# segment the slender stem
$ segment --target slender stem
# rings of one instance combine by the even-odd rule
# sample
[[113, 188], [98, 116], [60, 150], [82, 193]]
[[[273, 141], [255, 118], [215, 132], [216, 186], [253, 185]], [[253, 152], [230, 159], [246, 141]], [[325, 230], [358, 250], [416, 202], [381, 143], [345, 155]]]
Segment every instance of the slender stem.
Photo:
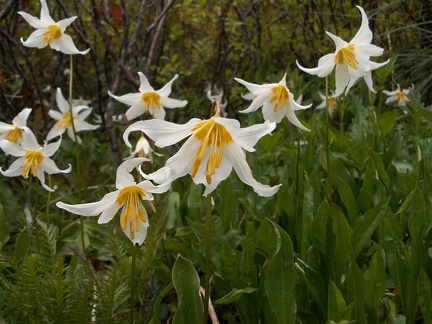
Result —
[[206, 252], [205, 276], [204, 291], [205, 289], [204, 309], [203, 324], [207, 323], [208, 311], [209, 311], [210, 289], [211, 265], [211, 259], [210, 261], [211, 253], [211, 246], [212, 224], [212, 217], [211, 213], [212, 199], [211, 194], [208, 194], [207, 197], [206, 223], [206, 235], [205, 239], [206, 239], [205, 245], [206, 249], [205, 254]]
[[329, 133], [330, 122], [329, 105], [329, 98], [328, 81], [328, 77], [326, 77], [325, 82], [325, 87], [326, 105], [325, 109], [326, 113], [326, 159], [327, 169], [328, 179], [327, 183], [328, 199], [330, 206], [332, 207], [333, 202], [332, 197], [332, 179], [331, 174], [330, 159], [330, 155], [329, 150], [330, 152], [329, 144], [330, 146]]
[[370, 107], [372, 115], [373, 120], [372, 137], [372, 150], [375, 150], [376, 141], [377, 131], [377, 119], [375, 111], [372, 100], [372, 93], [373, 92], [369, 91], [369, 99]]
[[132, 262], [131, 267], [130, 288], [131, 293], [130, 298], [130, 323], [133, 324], [134, 322], [134, 318], [135, 298], [135, 283], [136, 253], [137, 247], [134, 245], [132, 248]]
[[[46, 212], [47, 222], [49, 225], [49, 215], [48, 217], [50, 210], [51, 193], [51, 191], [48, 191], [48, 196], [46, 206]], [[48, 176], [48, 185], [51, 189], [51, 177], [49, 173]]]
[[76, 164], [78, 177], [80, 174], [79, 151], [78, 138], [76, 132], [75, 124], [74, 122], [72, 98], [73, 98], [73, 55], [70, 55], [70, 59], [69, 88], [69, 111], [71, 122], [76, 148]]

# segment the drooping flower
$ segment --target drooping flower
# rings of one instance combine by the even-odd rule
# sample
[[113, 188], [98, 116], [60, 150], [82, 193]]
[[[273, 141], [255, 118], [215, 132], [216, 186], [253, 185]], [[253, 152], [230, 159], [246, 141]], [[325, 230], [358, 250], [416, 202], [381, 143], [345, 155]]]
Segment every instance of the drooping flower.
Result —
[[105, 195], [101, 200], [97, 202], [73, 205], [66, 204], [62, 202], [56, 203], [57, 207], [78, 215], [87, 216], [99, 216], [98, 223], [103, 224], [107, 223], [113, 219], [119, 209], [122, 209], [120, 217], [120, 224], [123, 231], [133, 244], [142, 244], [146, 238], [148, 226], [148, 214], [141, 200], [153, 200], [153, 193], [161, 193], [165, 192], [169, 189], [169, 185], [163, 186], [156, 186], [147, 180], [142, 181], [137, 184], [134, 180], [133, 176], [130, 174], [132, 170], [147, 159], [143, 158], [134, 158], [125, 161], [118, 167], [116, 177], [116, 190]]
[[32, 27], [36, 29], [25, 42], [22, 37], [21, 42], [28, 47], [36, 47], [40, 49], [49, 45], [51, 48], [66, 54], [87, 54], [90, 49], [83, 51], [79, 51], [74, 44], [72, 38], [68, 35], [64, 33], [66, 28], [78, 17], [76, 16], [68, 18], [55, 22], [52, 18], [49, 13], [48, 7], [45, 0], [40, 0], [41, 4], [41, 10], [40, 19], [37, 18], [25, 12], [21, 11], [18, 12]]
[[337, 97], [345, 91], [345, 95], [359, 78], [364, 78], [370, 90], [374, 92], [371, 75], [371, 71], [375, 69], [383, 66], [389, 62], [389, 60], [382, 63], [370, 62], [370, 57], [382, 56], [383, 49], [375, 45], [371, 44], [372, 38], [372, 32], [369, 28], [368, 19], [366, 14], [362, 7], [356, 6], [360, 11], [362, 16], [362, 20], [360, 28], [352, 40], [348, 43], [330, 32], [326, 32], [332, 39], [335, 43], [336, 47], [335, 53], [328, 54], [319, 59], [317, 68], [304, 68], [297, 62], [297, 66], [302, 70], [310, 74], [317, 75], [320, 77], [327, 77], [333, 70], [336, 66], [336, 84], [335, 97]]
[[[75, 131], [78, 132], [88, 130], [93, 130], [98, 128], [98, 125], [92, 125], [85, 121], [85, 120], [89, 115], [91, 113], [92, 109], [86, 105], [74, 106], [72, 108], [73, 121], [74, 125], [72, 125], [72, 120], [69, 103], [63, 96], [60, 88], [57, 88], [56, 95], [56, 99], [58, 107], [60, 111], [50, 110], [48, 111], [49, 116], [57, 121], [51, 129], [47, 135], [47, 141], [61, 135], [66, 131], [69, 137], [75, 142], [75, 139], [73, 131], [73, 127], [75, 127]], [[78, 144], [81, 144], [81, 139], [77, 136]]]
[[219, 90], [215, 90], [220, 93], [216, 94], [212, 94], [212, 91], [210, 90], [209, 89], [206, 93], [207, 97], [212, 104], [214, 101], [218, 101], [220, 103], [221, 115], [226, 118], [227, 114], [225, 109], [227, 105], [227, 101], [225, 100], [224, 99], [224, 93], [223, 89]]
[[[141, 135], [135, 147], [135, 149], [127, 159], [132, 158], [136, 156], [147, 158], [148, 158], [151, 163], [153, 161], [152, 157], [153, 151], [149, 142], [144, 135]], [[156, 153], [154, 154], [158, 155], [160, 154]]]
[[142, 72], [138, 72], [140, 80], [139, 93], [132, 93], [120, 96], [115, 96], [108, 90], [109, 95], [120, 102], [131, 106], [125, 113], [127, 119], [130, 120], [134, 119], [147, 112], [155, 118], [160, 119], [165, 119], [165, 112], [164, 108], [178, 108], [183, 107], [187, 104], [187, 100], [180, 100], [169, 98], [171, 91], [172, 83], [179, 77], [176, 74], [164, 87], [159, 90], [155, 91], [153, 87], [149, 83], [147, 78]]
[[25, 128], [23, 134], [23, 142], [19, 145], [10, 141], [4, 140], [0, 142], [0, 147], [4, 152], [13, 156], [18, 157], [10, 166], [8, 170], [4, 171], [0, 168], [0, 173], [5, 176], [9, 177], [22, 176], [27, 179], [30, 174], [38, 178], [42, 186], [49, 191], [55, 191], [45, 184], [45, 174], [67, 173], [71, 171], [71, 164], [67, 169], [63, 170], [59, 169], [50, 157], [54, 155], [60, 146], [61, 142], [61, 139], [54, 143], [46, 144], [46, 142], [42, 148], [38, 143], [36, 137], [30, 129]]
[[411, 100], [407, 97], [410, 91], [410, 89], [403, 89], [401, 90], [399, 85], [398, 83], [397, 88], [397, 89], [393, 91], [389, 91], [383, 90], [383, 93], [389, 96], [386, 101], [386, 104], [389, 104], [393, 102], [397, 101], [397, 104], [401, 106], [406, 106], [406, 103], [410, 101]]
[[[250, 83], [238, 78], [235, 78], [236, 81], [244, 85], [252, 94], [254, 96], [252, 102], [248, 108], [239, 112], [246, 113], [255, 111], [261, 107], [264, 119], [270, 122], [274, 122], [279, 123], [285, 115], [291, 123], [303, 130], [310, 131], [301, 124], [295, 114], [295, 110], [311, 108], [312, 104], [305, 106], [298, 104], [294, 99], [293, 95], [286, 86], [286, 73], [279, 83], [265, 84], [261, 85]], [[253, 96], [249, 96], [250, 99]]]
[[325, 109], [328, 101], [328, 109], [330, 117], [332, 117], [337, 106], [337, 101], [333, 93], [332, 94], [332, 95], [327, 97], [327, 103], [326, 100], [326, 96], [323, 94], [319, 92], [318, 93], [322, 101], [316, 108], [317, 109]]
[[207, 120], [194, 118], [185, 124], [181, 125], [161, 120], [155, 119], [136, 122], [127, 128], [123, 135], [124, 142], [131, 148], [128, 138], [131, 131], [142, 131], [154, 141], [156, 146], [161, 147], [172, 145], [189, 136], [187, 140], [175, 155], [168, 159], [164, 167], [149, 175], [143, 176], [158, 183], [169, 183], [180, 177], [190, 174], [194, 182], [205, 186], [205, 196], [211, 193], [219, 183], [227, 178], [233, 168], [242, 182], [252, 187], [258, 195], [267, 197], [276, 193], [281, 185], [271, 187], [257, 182], [253, 177], [251, 169], [247, 163], [244, 151], [254, 152], [253, 147], [261, 137], [270, 133], [277, 124], [266, 121], [265, 123], [244, 128], [240, 128], [240, 124], [237, 120], [220, 117], [220, 110], [217, 110], [216, 115]]
[[0, 142], [3, 140], [7, 140], [17, 144], [21, 142], [23, 138], [23, 133], [25, 128], [27, 128], [26, 123], [29, 116], [32, 110], [31, 108], [25, 108], [12, 120], [12, 124], [8, 124], [0, 121]]

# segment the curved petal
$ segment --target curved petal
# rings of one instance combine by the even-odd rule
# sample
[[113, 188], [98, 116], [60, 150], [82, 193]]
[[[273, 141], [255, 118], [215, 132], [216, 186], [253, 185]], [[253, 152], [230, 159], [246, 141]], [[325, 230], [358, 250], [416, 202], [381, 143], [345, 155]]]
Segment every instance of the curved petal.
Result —
[[55, 154], [58, 150], [61, 144], [61, 137], [57, 142], [48, 144], [41, 150], [45, 157], [50, 157]]
[[371, 44], [361, 44], [357, 45], [356, 43], [355, 48], [355, 50], [357, 55], [366, 56], [369, 58], [369, 56], [381, 56], [383, 53], [384, 49], [375, 45]]
[[46, 27], [50, 24], [37, 18], [25, 12], [22, 11], [16, 12], [23, 17], [29, 25], [30, 24], [33, 28], [37, 29], [41, 29], [48, 28]]
[[126, 94], [121, 96], [117, 96], [113, 95], [110, 91], [108, 91], [108, 95], [120, 102], [127, 105], [131, 105], [130, 106], [138, 102], [138, 101], [142, 101], [142, 94], [140, 93], [134, 93]]
[[51, 17], [49, 13], [48, 7], [46, 1], [44, 0], [40, 0], [41, 2], [41, 12], [40, 17], [41, 15], [41, 20], [50, 24], [55, 24], [55, 22]]
[[258, 93], [264, 90], [268, 90], [275, 86], [279, 84], [266, 84], [260, 85], [252, 83], [250, 83], [238, 78], [234, 78], [235, 80], [245, 86], [252, 94], [257, 95], [257, 93]]
[[254, 152], [253, 146], [255, 146], [259, 139], [265, 135], [271, 133], [275, 129], [276, 125], [275, 123], [271, 123], [267, 121], [262, 124], [258, 124], [254, 125], [244, 128], [236, 128], [232, 127], [232, 124], [226, 122], [227, 119], [223, 118], [217, 118], [217, 122], [225, 126], [232, 136], [233, 136], [234, 142], [247, 151]]
[[75, 133], [74, 135], [73, 128], [72, 126], [68, 127], [67, 127], [66, 131], [68, 135], [69, 138], [74, 142], [75, 142], [75, 138], [76, 136], [76, 140], [77, 144], [81, 144], [81, 138]]
[[70, 163], [68, 168], [63, 170], [59, 169], [56, 165], [53, 160], [47, 157], [43, 159], [43, 160], [40, 164], [38, 169], [42, 170], [49, 174], [65, 173], [69, 173], [71, 171], [72, 167]]
[[24, 156], [26, 151], [19, 145], [7, 140], [0, 140], [0, 147], [5, 153], [13, 156], [18, 157]]
[[140, 81], [140, 85], [139, 89], [140, 93], [149, 92], [154, 91], [154, 88], [150, 85], [146, 76], [142, 72], [138, 72], [139, 77]]
[[65, 30], [77, 17], [78, 16], [75, 16], [61, 20], [56, 23], [61, 29], [61, 30], [63, 34]]
[[40, 150], [40, 146], [35, 136], [32, 131], [28, 128], [25, 128], [24, 130], [23, 137], [23, 141], [21, 144], [24, 150]]
[[64, 115], [64, 114], [58, 111], [54, 110], [50, 110], [49, 109], [48, 114], [52, 119], [58, 120], [57, 121], [62, 119]]
[[64, 97], [60, 88], [57, 88], [56, 93], [56, 99], [57, 105], [60, 111], [64, 114], [69, 112], [70, 110], [70, 106], [68, 102]]
[[47, 185], [45, 183], [45, 175], [43, 170], [41, 169], [43, 168], [37, 168], [36, 175], [36, 176], [39, 180], [43, 188], [50, 192], [54, 192], [55, 190], [51, 188]]
[[371, 43], [373, 35], [372, 36], [372, 32], [369, 28], [369, 25], [368, 18], [363, 8], [357, 5], [356, 7], [360, 10], [362, 18], [362, 20], [361, 25], [358, 31], [350, 43], [353, 44], [367, 44]]
[[24, 41], [22, 37], [21, 40], [21, 41], [24, 46], [29, 47], [35, 47], [41, 49], [47, 46], [48, 44], [44, 42], [43, 37], [45, 30], [41, 29], [39, 29], [35, 31], [26, 39], [28, 40]]
[[249, 113], [255, 111], [261, 107], [262, 106], [263, 106], [266, 101], [269, 101], [272, 95], [272, 91], [269, 89], [267, 90], [254, 98], [249, 106], [249, 107], [244, 110], [240, 111], [242, 113]]
[[[206, 196], [210, 193], [214, 191], [219, 184], [219, 183], [228, 178], [233, 168], [231, 161], [228, 158], [224, 157], [220, 165], [215, 171], [211, 178], [212, 180], [210, 184], [207, 183], [203, 181], [202, 182], [205, 186], [205, 190], [202, 196]], [[203, 178], [203, 180], [205, 180], [205, 176], [204, 172], [202, 172]]]
[[312, 107], [312, 103], [308, 105], [304, 106], [297, 103], [297, 101], [293, 100], [292, 101], [292, 108], [295, 110], [301, 110], [310, 109], [308, 108]]
[[152, 116], [156, 119], [164, 120], [166, 115], [166, 113], [163, 107], [160, 107], [149, 110], [152, 112]]
[[129, 121], [134, 119], [140, 116], [145, 113], [145, 103], [143, 100], [139, 99], [134, 103], [133, 103], [131, 107], [126, 111], [125, 115], [127, 120]]
[[188, 101], [184, 100], [179, 100], [166, 97], [161, 97], [161, 105], [166, 108], [172, 109], [173, 108], [179, 108], [183, 107], [187, 105]]
[[273, 110], [274, 104], [267, 102], [263, 107], [262, 112], [264, 120], [274, 123], [278, 123], [282, 120], [285, 115], [285, 109], [289, 109], [286, 107], [280, 107], [280, 106], [275, 110], [274, 108]]
[[294, 110], [290, 109], [286, 109], [286, 114], [290, 122], [297, 127], [301, 129], [306, 131], [310, 131], [310, 130], [302, 125], [296, 116]]
[[20, 127], [22, 127], [26, 126], [27, 122], [27, 120], [32, 110], [31, 108], [24, 108], [12, 121], [12, 123]]
[[[117, 212], [121, 207], [116, 201], [115, 201], [106, 205], [106, 207], [103, 211], [98, 219], [98, 224], [105, 224], [112, 220], [114, 216], [115, 216]], [[116, 197], [118, 193], [116, 192]]]
[[141, 182], [136, 185], [141, 188], [150, 193], [158, 193], [156, 194], [164, 193], [170, 189], [171, 184], [169, 183], [157, 186], [153, 185], [150, 181], [146, 180], [145, 180]]
[[91, 50], [89, 49], [83, 51], [79, 51], [74, 44], [72, 38], [68, 35], [63, 33], [62, 37], [58, 39], [53, 40], [50, 44], [50, 47], [65, 54], [80, 54], [85, 55]]
[[174, 81], [178, 78], [178, 74], [176, 74], [165, 86], [157, 91], [156, 92], [162, 97], [168, 97], [170, 94], [172, 90], [172, 85]]
[[57, 127], [57, 122], [50, 130], [48, 133], [46, 137], [46, 141], [49, 141], [58, 136], [61, 136], [64, 132], [65, 130], [66, 129]]
[[8, 170], [2, 170], [2, 168], [0, 168], [0, 173], [4, 176], [10, 177], [21, 176], [23, 170], [23, 166], [25, 159], [24, 157], [21, 157], [16, 160], [10, 165]]
[[337, 64], [336, 67], [336, 86], [335, 95], [333, 96], [337, 97], [342, 94], [346, 87], [349, 81], [349, 75], [345, 66]]
[[248, 185], [252, 187], [257, 194], [264, 197], [268, 197], [274, 195], [278, 190], [281, 185], [277, 185], [272, 187], [260, 183], [253, 178], [252, 172], [249, 166], [246, 161], [246, 157], [243, 151], [240, 146], [234, 145], [227, 145], [225, 149], [225, 153], [233, 165], [234, 169], [241, 181]]
[[116, 174], [116, 188], [119, 189], [136, 184], [133, 177], [130, 173], [132, 170], [140, 164], [146, 161], [150, 161], [146, 158], [133, 158], [123, 162], [118, 168]]
[[349, 43], [348, 43], [338, 36], [335, 35], [331, 33], [326, 31], [326, 34], [331, 37], [334, 42], [336, 46], [335, 54], [336, 53], [340, 50], [340, 49], [345, 47], [349, 45]]
[[[133, 225], [126, 226], [123, 230], [124, 234], [129, 238], [134, 245], [139, 244], [137, 245], [142, 245], [147, 235], [149, 225], [148, 221], [144, 222], [141, 220], [139, 220], [140, 223], [138, 231], [134, 231], [133, 238], [132, 237], [130, 230], [130, 226], [132, 226]], [[143, 209], [144, 215], [147, 220], [148, 216], [147, 212], [144, 207]]]
[[76, 132], [84, 131], [89, 130], [94, 130], [100, 127], [97, 125], [93, 125], [79, 118], [74, 121], [74, 124]]
[[156, 146], [163, 147], [172, 145], [180, 141], [186, 137], [192, 134], [192, 128], [202, 120], [195, 118], [193, 118], [185, 124], [180, 125], [162, 120], [158, 119], [154, 119], [136, 122], [128, 127], [123, 134], [123, 139], [128, 147], [132, 147], [128, 139], [130, 132], [135, 131], [140, 131], [144, 133], [154, 141]]
[[296, 61], [298, 68], [305, 72], [313, 75], [317, 75], [320, 77], [324, 77], [330, 74], [333, 70], [335, 65], [334, 58], [334, 54], [328, 54], [320, 58], [318, 65], [316, 68], [306, 68], [302, 66]]
[[[118, 194], [118, 190], [107, 194], [100, 200], [101, 201], [90, 203], [71, 205], [61, 202], [57, 202], [56, 205], [57, 207], [78, 215], [87, 216], [96, 216], [102, 213], [106, 209], [108, 205], [114, 204], [117, 198]], [[119, 206], [117, 210], [121, 207]]]

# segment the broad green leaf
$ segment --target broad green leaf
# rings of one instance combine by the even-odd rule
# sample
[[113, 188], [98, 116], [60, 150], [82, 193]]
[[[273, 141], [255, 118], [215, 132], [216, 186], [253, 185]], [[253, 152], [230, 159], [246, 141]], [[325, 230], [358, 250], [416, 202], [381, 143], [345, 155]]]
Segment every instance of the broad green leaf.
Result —
[[390, 110], [380, 115], [379, 118], [378, 122], [383, 136], [387, 135], [393, 128], [395, 124], [397, 117], [397, 110]]
[[200, 281], [197, 273], [191, 262], [181, 256], [180, 255], [174, 264], [172, 274], [173, 284], [178, 296], [178, 308], [174, 317], [173, 322], [178, 324], [187, 323], [201, 323], [203, 319], [203, 303], [199, 293], [200, 285]]
[[382, 201], [376, 206], [368, 211], [358, 219], [357, 223], [355, 224], [353, 233], [351, 237], [352, 253], [353, 258], [356, 259], [362, 249], [367, 241], [371, 236], [374, 231], [381, 222], [384, 215], [387, 211], [389, 200], [388, 198]]
[[382, 250], [378, 248], [378, 249], [373, 255], [369, 267], [364, 274], [365, 290], [365, 305], [367, 313], [368, 323], [378, 323], [377, 312], [377, 307], [380, 300], [383, 296], [387, 287], [387, 280], [384, 261], [382, 253]]
[[417, 295], [420, 308], [422, 314], [426, 323], [432, 323], [432, 292], [431, 283], [430, 279], [424, 270], [420, 270], [420, 271], [417, 283]]
[[347, 277], [347, 302], [353, 305], [353, 318], [358, 324], [366, 323], [365, 313], [364, 309], [365, 295], [365, 285], [362, 271], [359, 268], [355, 261], [351, 259]]
[[2, 249], [4, 244], [8, 241], [10, 236], [9, 235], [8, 225], [5, 218], [3, 207], [3, 206], [0, 202], [0, 252]]
[[174, 228], [175, 224], [177, 223], [177, 219], [179, 214], [180, 198], [180, 194], [177, 192], [171, 192], [168, 197], [167, 210], [167, 215], [166, 230], [168, 230]]
[[330, 281], [328, 287], [328, 320], [339, 322], [344, 319], [344, 316], [346, 312], [346, 303], [341, 292], [334, 282]]
[[234, 227], [233, 225], [238, 221], [236, 215], [237, 217], [238, 200], [233, 194], [233, 189], [230, 178], [224, 181], [220, 185], [220, 193], [221, 197], [219, 202], [217, 206], [218, 213], [221, 219], [224, 232], [227, 232], [230, 228]]
[[258, 288], [246, 287], [247, 288], [239, 289], [234, 289], [226, 295], [216, 301], [215, 300], [215, 304], [227, 304], [232, 303], [238, 300], [242, 297], [243, 294], [249, 294], [254, 292], [259, 289]]
[[269, 262], [264, 270], [264, 285], [266, 294], [268, 298], [269, 304], [273, 311], [279, 323], [294, 323], [296, 320], [296, 304], [294, 291], [298, 280], [294, 266], [294, 258], [291, 240], [284, 230], [276, 224], [272, 223], [268, 220], [266, 220], [272, 224], [274, 233], [279, 233], [280, 239], [280, 243], [276, 252]]

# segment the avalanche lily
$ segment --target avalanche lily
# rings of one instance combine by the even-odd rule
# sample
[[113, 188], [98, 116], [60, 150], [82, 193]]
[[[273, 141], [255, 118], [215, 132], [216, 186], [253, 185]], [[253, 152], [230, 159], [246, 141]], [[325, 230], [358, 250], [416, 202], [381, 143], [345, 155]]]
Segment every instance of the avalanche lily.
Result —
[[[152, 156], [153, 150], [151, 147], [149, 142], [144, 135], [141, 135], [141, 136], [137, 142], [135, 149], [127, 159], [132, 158], [136, 156], [147, 158], [148, 158], [151, 163], [153, 161]], [[160, 155], [161, 154], [155, 153], [156, 155]]]
[[382, 56], [383, 49], [375, 45], [371, 44], [372, 38], [372, 32], [369, 28], [368, 19], [366, 14], [362, 7], [357, 6], [361, 13], [362, 19], [360, 28], [352, 40], [348, 43], [330, 32], [326, 32], [332, 39], [336, 46], [335, 53], [328, 54], [319, 59], [317, 68], [304, 68], [297, 62], [297, 66], [302, 70], [310, 74], [317, 75], [320, 77], [327, 77], [333, 70], [336, 66], [336, 86], [335, 97], [339, 96], [345, 91], [345, 95], [358, 79], [363, 77], [370, 91], [374, 92], [371, 75], [371, 70], [384, 66], [389, 60], [382, 63], [370, 62], [370, 57]]
[[74, 44], [72, 38], [68, 35], [64, 33], [66, 28], [78, 17], [76, 16], [55, 22], [50, 15], [47, 4], [45, 0], [40, 0], [41, 4], [41, 10], [40, 19], [37, 18], [25, 12], [21, 11], [18, 12], [32, 27], [36, 29], [25, 42], [22, 37], [21, 39], [22, 45], [29, 47], [36, 47], [40, 49], [46, 47], [48, 44], [51, 48], [66, 54], [87, 54], [90, 49], [83, 51], [79, 51]]
[[286, 73], [279, 83], [265, 84], [261, 85], [250, 83], [238, 78], [235, 78], [236, 81], [244, 85], [250, 92], [253, 96], [248, 96], [249, 98], [253, 98], [252, 102], [248, 108], [239, 112], [246, 113], [255, 111], [261, 107], [264, 119], [270, 122], [279, 123], [285, 115], [292, 124], [306, 131], [310, 130], [302, 125], [296, 116], [294, 111], [297, 110], [310, 108], [312, 105], [303, 106], [296, 102], [293, 95], [286, 86]]
[[396, 91], [389, 91], [383, 90], [383, 93], [389, 96], [386, 101], [386, 104], [389, 104], [393, 102], [397, 101], [398, 105], [402, 106], [406, 106], [406, 103], [410, 101], [408, 97], [408, 95], [410, 91], [409, 89], [403, 89], [401, 90], [399, 85], [398, 83]]
[[327, 97], [327, 103], [326, 100], [326, 96], [319, 92], [318, 93], [322, 101], [316, 108], [317, 109], [325, 109], [328, 101], [328, 109], [330, 117], [333, 117], [334, 112], [336, 109], [337, 105], [337, 101], [333, 93], [332, 94], [332, 95]]
[[143, 176], [158, 183], [169, 183], [189, 173], [196, 184], [204, 184], [205, 188], [204, 196], [210, 194], [220, 182], [226, 179], [234, 168], [241, 181], [252, 187], [258, 195], [267, 197], [276, 193], [281, 185], [272, 186], [264, 185], [254, 179], [243, 149], [251, 152], [255, 151], [253, 147], [261, 137], [271, 132], [276, 125], [267, 121], [262, 124], [240, 129], [240, 123], [236, 120], [220, 117], [219, 103], [215, 102], [217, 109], [215, 116], [207, 120], [194, 118], [185, 124], [181, 125], [161, 120], [155, 119], [136, 122], [127, 128], [123, 135], [124, 142], [131, 148], [128, 138], [131, 131], [142, 131], [154, 141], [156, 146], [161, 147], [172, 145], [189, 136], [187, 140], [175, 155], [168, 159], [164, 167], [153, 173]]
[[58, 168], [50, 157], [54, 155], [59, 148], [61, 143], [61, 139], [54, 143], [45, 144], [42, 148], [38, 143], [34, 134], [28, 128], [24, 129], [23, 138], [21, 145], [16, 144], [10, 141], [4, 140], [0, 142], [0, 147], [4, 152], [13, 156], [18, 157], [18, 159], [11, 164], [8, 170], [4, 171], [0, 168], [0, 173], [3, 175], [8, 177], [21, 176], [28, 179], [29, 173], [38, 178], [42, 186], [47, 190], [52, 192], [53, 190], [45, 184], [45, 174], [67, 173], [71, 171], [71, 164], [67, 169], [63, 170]]
[[[57, 88], [56, 97], [57, 104], [60, 111], [50, 110], [48, 111], [49, 116], [57, 121], [51, 129], [47, 135], [47, 141], [61, 135], [66, 131], [69, 137], [75, 142], [75, 139], [73, 131], [73, 127], [75, 127], [75, 131], [78, 132], [88, 130], [93, 130], [98, 128], [99, 126], [90, 124], [84, 120], [91, 113], [92, 109], [85, 105], [73, 106], [72, 111], [73, 121], [74, 125], [72, 125], [72, 119], [70, 111], [70, 107], [68, 102], [63, 96], [60, 88]], [[81, 144], [81, 140], [77, 135], [77, 140], [78, 144]]]
[[133, 169], [143, 162], [149, 160], [144, 158], [135, 158], [124, 161], [117, 170], [116, 179], [116, 190], [105, 195], [101, 200], [97, 202], [73, 205], [66, 204], [62, 202], [56, 203], [57, 207], [78, 215], [87, 216], [99, 216], [98, 223], [103, 224], [107, 223], [113, 219], [119, 209], [122, 209], [120, 217], [120, 224], [123, 231], [133, 244], [142, 244], [146, 238], [148, 226], [148, 215], [146, 210], [143, 205], [142, 200], [153, 200], [152, 193], [162, 193], [168, 190], [170, 186], [154, 186], [150, 181], [146, 180], [136, 183], [132, 175], [130, 174]]
[[127, 120], [132, 120], [147, 112], [155, 118], [160, 119], [165, 119], [165, 112], [164, 108], [175, 108], [184, 107], [187, 103], [187, 101], [173, 99], [168, 97], [171, 92], [172, 83], [179, 77], [176, 74], [164, 87], [159, 90], [155, 91], [153, 87], [149, 83], [147, 78], [142, 72], [138, 72], [140, 80], [139, 93], [132, 93], [121, 96], [115, 96], [108, 90], [109, 95], [120, 102], [131, 106], [125, 113]]
[[0, 121], [0, 142], [3, 140], [7, 140], [17, 144], [21, 142], [23, 138], [23, 133], [25, 128], [27, 128], [26, 124], [28, 117], [33, 109], [25, 108], [12, 120], [12, 124], [8, 124]]

